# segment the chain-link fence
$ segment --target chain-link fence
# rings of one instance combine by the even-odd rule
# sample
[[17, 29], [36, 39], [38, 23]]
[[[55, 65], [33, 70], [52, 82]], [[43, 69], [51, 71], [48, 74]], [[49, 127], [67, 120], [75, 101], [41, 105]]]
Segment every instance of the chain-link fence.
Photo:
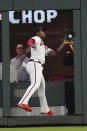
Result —
[[[33, 112], [28, 112], [25, 110], [17, 106], [18, 103], [31, 83], [30, 77], [26, 70], [26, 66], [30, 59], [30, 54], [28, 54], [21, 62], [19, 56], [23, 55], [24, 52], [27, 47], [27, 40], [31, 38], [33, 29], [37, 26], [40, 25], [38, 26], [46, 27], [46, 39], [44, 42], [48, 44], [46, 45], [54, 50], [55, 50], [61, 46], [62, 42], [65, 37], [65, 29], [70, 30], [68, 29], [73, 29], [73, 15], [71, 10], [63, 11], [65, 10], [46, 10], [48, 11], [40, 10], [32, 11], [32, 12], [34, 16], [36, 12], [36, 16], [33, 21], [33, 19], [32, 18], [32, 23], [30, 25], [30, 19], [29, 14], [31, 11], [9, 11], [10, 39], [10, 61], [9, 59], [10, 65], [10, 76], [6, 76], [10, 78], [10, 93], [9, 91], [10, 97], [10, 101], [9, 112], [8, 119], [11, 118], [16, 118], [20, 119], [25, 118], [25, 120], [29, 120], [29, 121], [34, 118], [34, 120], [39, 118], [43, 119], [43, 117], [47, 117], [47, 121], [50, 117], [47, 115], [42, 115], [40, 112], [41, 109], [38, 95], [38, 91], [35, 92], [30, 99], [29, 103], [27, 104], [32, 108]], [[54, 111], [54, 115], [50, 118], [57, 118], [57, 120], [60, 116], [61, 118], [68, 115], [74, 115], [74, 53], [72, 49], [74, 47], [69, 45], [65, 47], [64, 47], [61, 53], [58, 54], [55, 58], [53, 57], [47, 57], [46, 59], [46, 63], [43, 68], [43, 72], [46, 83], [46, 89], [45, 91], [48, 104], [50, 110]], [[3, 93], [2, 70], [3, 69], [2, 64], [2, 59], [0, 62], [0, 99], [1, 97], [0, 106], [0, 116], [3, 116]], [[56, 16], [52, 19], [50, 18], [52, 13]], [[45, 20], [46, 14], [47, 12], [47, 21]], [[25, 14], [27, 15], [26, 20], [25, 18]], [[25, 20], [26, 23], [24, 23], [24, 18]], [[9, 123], [10, 120], [6, 121]], [[72, 19], [67, 19], [69, 17]], [[39, 15], [41, 15], [41, 19], [40, 17]], [[45, 18], [44, 16], [45, 13]], [[42, 18], [43, 15], [43, 20]], [[38, 24], [36, 23], [39, 22]]]
[[[30, 57], [30, 55], [25, 57], [24, 61], [21, 63], [19, 59], [18, 55], [23, 53], [23, 52], [26, 47], [28, 39], [31, 38], [34, 28], [38, 26], [38, 25], [44, 27], [42, 28], [46, 28], [46, 38], [45, 45], [47, 42], [47, 46], [53, 49], [54, 50], [61, 46], [61, 44], [64, 38], [68, 39], [67, 37], [69, 29], [73, 29], [73, 15], [71, 9], [70, 11], [58, 10], [30, 10], [26, 11], [10, 11], [9, 13], [10, 27], [10, 50], [11, 54], [10, 73], [10, 77], [11, 105], [11, 116], [41, 116], [40, 111], [40, 104], [38, 96], [38, 92], [36, 91], [29, 101], [29, 105], [32, 107], [33, 111], [30, 113], [23, 110], [16, 106], [30, 84], [30, 81], [29, 74], [27, 74], [25, 66], [29, 61]], [[68, 95], [69, 86], [70, 85], [66, 83], [71, 83], [71, 87], [70, 87], [72, 91], [74, 90], [74, 66], [73, 68], [74, 60], [74, 56], [72, 48], [73, 48], [73, 44], [71, 48], [69, 45], [66, 47], [64, 47], [63, 51], [54, 58], [46, 58], [46, 64], [44, 65], [44, 69], [43, 71], [46, 82], [46, 93], [48, 104], [50, 108], [54, 113], [54, 116], [64, 116], [69, 113], [74, 114], [74, 101], [73, 92], [71, 94], [71, 98], [70, 98], [69, 94], [66, 98], [67, 93]], [[73, 107], [73, 111], [69, 111], [70, 107], [68, 103], [69, 99], [70, 99], [72, 98], [72, 102], [71, 106]], [[53, 13], [53, 19], [51, 19], [52, 15]], [[67, 33], [66, 34], [65, 29], [67, 29]], [[69, 17], [72, 19], [67, 19]], [[58, 21], [59, 19], [60, 21], [59, 23]], [[61, 23], [62, 20], [63, 23]], [[47, 21], [46, 19], [47, 16]], [[67, 25], [65, 24], [68, 23]]]
[[[30, 84], [31, 83], [26, 82], [28, 83], [22, 82], [17, 83], [19, 84], [15, 83], [12, 83], [11, 86], [11, 116], [43, 116], [41, 115], [40, 114], [40, 107], [38, 95], [38, 94], [37, 90], [31, 98], [29, 102], [29, 106], [31, 106], [33, 110], [31, 113], [24, 111], [24, 110], [17, 107], [17, 104], [25, 92], [25, 91]], [[51, 109], [54, 113], [54, 116], [62, 116], [66, 115], [67, 112], [65, 103], [65, 90], [64, 83], [62, 82], [54, 83], [56, 82], [51, 82], [47, 83], [46, 81], [46, 93], [48, 104], [50, 108], [50, 111]]]

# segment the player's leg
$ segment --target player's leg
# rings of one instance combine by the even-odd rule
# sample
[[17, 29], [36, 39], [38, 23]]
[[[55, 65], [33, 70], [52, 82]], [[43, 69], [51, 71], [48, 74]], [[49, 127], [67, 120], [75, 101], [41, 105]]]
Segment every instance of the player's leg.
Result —
[[41, 82], [42, 74], [42, 68], [40, 64], [32, 62], [30, 62], [26, 67], [27, 72], [30, 74], [31, 84], [27, 89], [24, 95], [20, 101], [19, 104], [24, 104], [28, 105], [28, 102], [31, 97], [34, 93], [39, 87]]
[[45, 81], [43, 75], [42, 77], [39, 89], [38, 90], [38, 95], [40, 100], [41, 112], [48, 112], [49, 110], [46, 98], [45, 91]]
[[45, 83], [44, 76], [42, 76], [40, 87], [38, 89], [38, 93], [40, 101], [41, 111], [42, 114], [46, 114], [45, 113], [49, 115], [53, 115], [53, 112], [49, 110], [48, 103], [47, 105], [47, 101], [45, 93]]

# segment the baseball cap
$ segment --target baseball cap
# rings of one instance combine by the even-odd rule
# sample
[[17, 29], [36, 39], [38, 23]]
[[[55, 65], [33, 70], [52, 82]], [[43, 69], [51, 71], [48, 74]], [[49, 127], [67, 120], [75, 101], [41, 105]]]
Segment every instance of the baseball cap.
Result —
[[43, 31], [45, 31], [45, 28], [43, 28], [39, 26], [37, 27], [33, 30], [33, 33], [34, 35], [38, 32], [42, 30]]

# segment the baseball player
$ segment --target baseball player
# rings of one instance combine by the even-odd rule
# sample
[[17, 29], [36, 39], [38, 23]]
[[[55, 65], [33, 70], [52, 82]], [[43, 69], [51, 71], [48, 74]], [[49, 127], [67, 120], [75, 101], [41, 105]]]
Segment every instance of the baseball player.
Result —
[[56, 55], [56, 52], [49, 48], [44, 44], [43, 40], [46, 36], [46, 35], [43, 29], [41, 28], [43, 27], [38, 27], [34, 30], [34, 34], [35, 36], [28, 40], [27, 45], [30, 48], [31, 52], [31, 56], [29, 61], [26, 66], [26, 69], [29, 75], [30, 75], [31, 83], [31, 84], [27, 89], [24, 95], [21, 99], [18, 104], [18, 106], [30, 112], [32, 111], [32, 108], [28, 106], [28, 104], [29, 100], [36, 90], [38, 90], [38, 93], [40, 101], [41, 110], [41, 114], [54, 115], [54, 113], [50, 110], [49, 109], [46, 98], [45, 93], [45, 82], [44, 77], [42, 72], [43, 70], [43, 65], [45, 62], [45, 56], [51, 55], [54, 56]]

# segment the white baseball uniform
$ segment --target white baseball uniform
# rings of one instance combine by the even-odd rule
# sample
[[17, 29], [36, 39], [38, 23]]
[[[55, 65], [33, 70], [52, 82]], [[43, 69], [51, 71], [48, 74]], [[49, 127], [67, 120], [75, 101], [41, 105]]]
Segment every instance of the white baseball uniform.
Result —
[[26, 69], [30, 76], [31, 82], [31, 84], [27, 89], [24, 95], [20, 101], [19, 104], [27, 104], [28, 106], [28, 102], [29, 100], [36, 90], [38, 90], [39, 99], [40, 99], [41, 112], [43, 112], [47, 113], [49, 110], [45, 94], [45, 82], [44, 77], [42, 71], [43, 71], [43, 67], [42, 66], [45, 62], [45, 56], [49, 54], [48, 53], [52, 51], [52, 49], [51, 49], [46, 46], [45, 46], [43, 41], [40, 37], [36, 36], [35, 36], [30, 39], [33, 40], [34, 40], [34, 44], [31, 44], [30, 48], [31, 50], [31, 56], [30, 60], [32, 60], [28, 62], [26, 66]]

